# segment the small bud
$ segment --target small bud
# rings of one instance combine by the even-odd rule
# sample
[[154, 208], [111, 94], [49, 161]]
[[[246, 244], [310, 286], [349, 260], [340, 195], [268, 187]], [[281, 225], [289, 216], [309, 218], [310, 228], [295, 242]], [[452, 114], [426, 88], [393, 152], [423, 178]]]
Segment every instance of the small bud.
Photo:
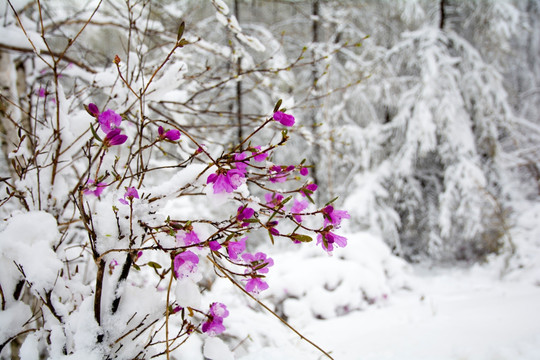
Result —
[[113, 62], [117, 65], [119, 65], [119, 64], [121, 61], [120, 57], [117, 55], [115, 55], [114, 60]]

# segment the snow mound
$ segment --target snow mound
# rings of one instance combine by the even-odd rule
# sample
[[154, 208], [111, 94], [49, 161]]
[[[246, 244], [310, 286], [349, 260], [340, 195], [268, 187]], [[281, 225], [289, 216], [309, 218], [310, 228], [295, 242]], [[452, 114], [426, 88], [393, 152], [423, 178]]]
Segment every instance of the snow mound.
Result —
[[408, 276], [408, 265], [402, 260], [392, 255], [388, 248], [381, 239], [368, 233], [357, 233], [348, 236], [348, 247], [334, 251], [334, 256], [328, 256], [324, 253], [301, 249], [293, 252], [274, 256], [275, 266], [268, 276], [269, 290], [265, 297], [271, 299], [288, 319], [301, 325], [313, 317], [326, 319], [344, 315], [355, 310], [362, 310], [373, 304], [384, 304], [393, 291], [403, 288], [408, 288], [410, 283]]

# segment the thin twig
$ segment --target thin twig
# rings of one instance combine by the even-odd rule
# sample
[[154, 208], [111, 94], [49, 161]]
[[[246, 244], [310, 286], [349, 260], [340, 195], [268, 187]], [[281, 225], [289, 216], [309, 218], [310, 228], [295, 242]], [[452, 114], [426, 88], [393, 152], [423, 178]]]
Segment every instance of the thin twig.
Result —
[[298, 331], [291, 325], [272, 310], [266, 305], [256, 298], [246, 290], [232, 278], [222, 266], [215, 261], [208, 254], [207, 258], [212, 262], [214, 266], [221, 270], [225, 277], [244, 293], [260, 305], [266, 310], [277, 318], [286, 326], [290, 329], [296, 334], [303, 340], [307, 342], [318, 350], [330, 359], [334, 360], [332, 356], [325, 351], [313, 342], [307, 338]]

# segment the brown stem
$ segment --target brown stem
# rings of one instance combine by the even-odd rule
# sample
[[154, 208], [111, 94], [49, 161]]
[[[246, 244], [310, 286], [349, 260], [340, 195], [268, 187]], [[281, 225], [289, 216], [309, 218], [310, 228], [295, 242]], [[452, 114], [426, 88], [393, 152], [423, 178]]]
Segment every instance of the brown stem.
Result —
[[230, 276], [227, 272], [228, 271], [215, 261], [213, 260], [211, 256], [207, 256], [210, 262], [223, 273], [226, 278], [230, 281], [245, 294], [260, 305], [266, 310], [282, 322], [286, 326], [296, 334], [303, 340], [307, 342], [318, 350], [322, 353], [328, 358], [333, 360], [333, 357], [317, 345], [303, 335], [298, 331], [291, 325], [272, 310], [266, 305], [260, 301], [247, 291]]

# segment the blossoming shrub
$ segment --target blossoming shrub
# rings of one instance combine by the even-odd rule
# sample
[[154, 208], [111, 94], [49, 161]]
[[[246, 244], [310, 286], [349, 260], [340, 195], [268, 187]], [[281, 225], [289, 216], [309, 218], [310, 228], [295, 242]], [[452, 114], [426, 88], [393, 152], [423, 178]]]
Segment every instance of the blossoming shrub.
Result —
[[[1, 324], [8, 325], [0, 331], [0, 354], [34, 358], [42, 356], [57, 359], [71, 355], [91, 359], [170, 357], [194, 333], [216, 336], [227, 331], [228, 304], [217, 301], [204, 304], [202, 295], [207, 268], [253, 297], [268, 289], [265, 278], [274, 264], [271, 255], [258, 251], [252, 241], [254, 234], [264, 233], [270, 243], [291, 242], [299, 245], [316, 239], [322, 250], [331, 254], [335, 248], [346, 246], [347, 240], [334, 232], [349, 215], [329, 204], [317, 208], [313, 199], [318, 187], [308, 179], [309, 172], [305, 164], [273, 164], [273, 154], [288, 143], [287, 128], [295, 125], [296, 119], [278, 101], [274, 109], [262, 109], [267, 113], [239, 143], [225, 150], [200, 143], [196, 134], [173, 121], [164, 120], [149, 109], [150, 84], [161, 75], [174, 51], [188, 44], [181, 27], [177, 41], [161, 65], [148, 74], [141, 73], [141, 82], [129, 81], [129, 66], [117, 55], [113, 61], [118, 82], [114, 90], [126, 98], [121, 104], [90, 97], [86, 104], [81, 104], [77, 87], [65, 88], [60, 80], [62, 55], [49, 54], [50, 58], [38, 57], [44, 70], [52, 75], [45, 91], [56, 100], [44, 102], [41, 89], [32, 101], [37, 111], [25, 114], [30, 121], [22, 121], [15, 112], [9, 113], [18, 132], [10, 152], [10, 175], [3, 179], [7, 195], [2, 201], [3, 224], [0, 241]], [[218, 206], [232, 204], [231, 212], [217, 218], [194, 212], [179, 214], [174, 207], [202, 201]], [[259, 136], [263, 129], [276, 133], [275, 141], [265, 142]]]

